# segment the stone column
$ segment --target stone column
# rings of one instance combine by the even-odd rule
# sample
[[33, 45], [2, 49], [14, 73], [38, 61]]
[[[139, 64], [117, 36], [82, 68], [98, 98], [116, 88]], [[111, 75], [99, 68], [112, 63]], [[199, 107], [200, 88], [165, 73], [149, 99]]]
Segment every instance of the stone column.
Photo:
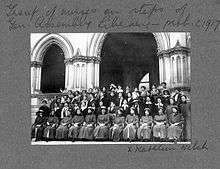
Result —
[[171, 68], [170, 59], [169, 55], [165, 55], [164, 60], [165, 58], [165, 64], [166, 74], [165, 72], [166, 76], [165, 82], [167, 83], [167, 87], [170, 87], [171, 75]]
[[36, 90], [39, 91], [40, 91], [41, 83], [41, 67], [37, 67], [36, 70]]
[[86, 63], [83, 63], [82, 66], [82, 89], [86, 89], [87, 85], [86, 87]]
[[94, 63], [88, 63], [87, 66], [87, 88], [93, 88], [94, 86]]
[[173, 67], [174, 81], [173, 83], [176, 84], [177, 82], [177, 57], [175, 54], [174, 58]]
[[186, 66], [187, 74], [186, 72], [187, 85], [190, 85], [190, 57], [188, 56], [186, 56]]
[[95, 62], [94, 67], [95, 65], [95, 87], [99, 87], [99, 63]]
[[185, 84], [184, 83], [184, 70], [183, 72], [184, 67], [183, 60], [184, 56], [182, 54], [180, 57], [182, 59], [180, 61], [181, 65], [180, 63], [181, 67], [181, 85]]
[[32, 66], [31, 67], [31, 94], [33, 94], [35, 90], [36, 86], [36, 67]]
[[68, 74], [68, 67], [66, 62], [65, 65], [65, 88], [67, 88], [68, 84], [68, 78], [69, 74], [68, 76], [69, 72]]
[[69, 63], [68, 67], [69, 65], [69, 88], [67, 89], [73, 90], [74, 88], [74, 83], [73, 85], [74, 81], [74, 67], [73, 63]]
[[82, 85], [82, 63], [79, 63], [79, 88], [81, 91]]
[[159, 59], [159, 73], [160, 83], [163, 82], [163, 71], [162, 58], [164, 56], [160, 56]]

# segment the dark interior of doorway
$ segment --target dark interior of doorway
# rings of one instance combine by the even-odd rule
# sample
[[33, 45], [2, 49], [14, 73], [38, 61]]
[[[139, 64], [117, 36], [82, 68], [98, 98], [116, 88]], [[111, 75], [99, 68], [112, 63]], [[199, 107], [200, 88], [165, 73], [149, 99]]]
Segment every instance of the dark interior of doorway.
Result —
[[149, 81], [151, 85], [159, 82], [159, 60], [157, 56], [157, 44], [154, 35], [151, 33], [108, 33], [104, 41], [101, 52], [100, 77], [100, 87], [106, 86], [107, 87], [112, 83], [123, 86], [130, 86], [131, 88], [138, 87], [141, 80], [148, 72], [150, 76]]
[[41, 89], [42, 93], [59, 93], [60, 91], [60, 89], [64, 89], [65, 83], [65, 72], [64, 57], [64, 53], [62, 49], [56, 44], [51, 44], [47, 49], [44, 55], [43, 63], [42, 67], [41, 82]]

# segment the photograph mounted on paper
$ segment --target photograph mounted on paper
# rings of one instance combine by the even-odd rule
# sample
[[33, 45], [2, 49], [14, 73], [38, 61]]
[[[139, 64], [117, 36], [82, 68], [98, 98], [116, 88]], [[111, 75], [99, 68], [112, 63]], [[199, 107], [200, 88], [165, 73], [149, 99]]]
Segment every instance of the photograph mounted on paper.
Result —
[[53, 145], [86, 144], [128, 144], [132, 143], [139, 144], [191, 144], [191, 92], [190, 79], [191, 37], [189, 32], [143, 32], [137, 33], [124, 33], [30, 33], [31, 63], [30, 67], [31, 75], [31, 121], [30, 132], [32, 145]]

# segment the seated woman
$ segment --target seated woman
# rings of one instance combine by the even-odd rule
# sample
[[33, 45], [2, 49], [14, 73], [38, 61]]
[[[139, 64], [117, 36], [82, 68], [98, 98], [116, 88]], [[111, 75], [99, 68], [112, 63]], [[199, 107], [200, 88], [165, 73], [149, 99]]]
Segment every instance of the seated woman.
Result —
[[125, 118], [123, 115], [123, 108], [119, 108], [117, 111], [116, 117], [115, 117], [113, 121], [113, 125], [110, 129], [110, 135], [109, 133], [110, 140], [115, 141], [121, 141], [123, 137], [123, 130], [124, 126]]
[[67, 140], [68, 138], [68, 128], [70, 124], [71, 120], [72, 119], [70, 115], [70, 111], [67, 111], [66, 113], [66, 117], [63, 118], [60, 122], [60, 124], [56, 130], [56, 134], [55, 138], [59, 140]]
[[97, 125], [95, 129], [94, 130], [94, 138], [97, 140], [108, 140], [109, 136], [109, 127], [110, 121], [109, 116], [110, 115], [106, 114], [106, 107], [104, 106], [102, 106], [101, 109], [102, 110], [100, 115], [98, 115], [97, 120]]
[[178, 111], [178, 108], [176, 107], [172, 107], [172, 113], [169, 120], [168, 135], [169, 142], [170, 141], [175, 141], [179, 140], [182, 133], [182, 128], [183, 120], [181, 115]]
[[136, 108], [132, 107], [130, 109], [130, 114], [128, 115], [127, 116], [125, 120], [126, 127], [124, 128], [123, 132], [123, 136], [124, 140], [128, 140], [131, 141], [136, 139], [136, 133], [138, 126], [138, 124], [139, 120], [137, 115], [135, 115], [135, 109]]
[[87, 140], [93, 140], [94, 137], [93, 134], [94, 129], [96, 121], [96, 115], [94, 113], [94, 108], [90, 107], [88, 107], [87, 116], [86, 114], [85, 120], [82, 127], [81, 128], [79, 132], [78, 138], [80, 139]]
[[142, 116], [140, 120], [140, 127], [138, 129], [137, 133], [138, 139], [143, 140], [147, 140], [148, 142], [151, 138], [152, 125], [153, 121], [152, 116], [149, 116], [150, 112], [150, 109], [149, 108], [145, 108], [145, 116]]
[[47, 140], [54, 140], [56, 133], [56, 129], [58, 126], [58, 121], [59, 123], [58, 117], [55, 116], [55, 112], [56, 111], [52, 110], [48, 119], [47, 118], [46, 126], [44, 130], [44, 138]]
[[82, 114], [81, 109], [77, 109], [76, 114], [71, 120], [70, 125], [72, 126], [69, 129], [68, 138], [73, 141], [75, 141], [78, 137], [79, 131], [84, 121], [84, 116]]
[[172, 114], [173, 113], [172, 110], [173, 107], [176, 107], [174, 99], [170, 97], [169, 99], [169, 103], [166, 108], [165, 110], [165, 114], [167, 115], [168, 122], [170, 118], [170, 117]]
[[36, 114], [37, 116], [33, 125], [32, 126], [31, 135], [31, 139], [35, 138], [35, 141], [38, 141], [43, 140], [43, 133], [46, 121], [47, 118], [44, 116], [43, 115], [43, 110], [39, 110]]
[[154, 124], [153, 130], [153, 134], [155, 142], [156, 141], [165, 141], [166, 137], [167, 129], [166, 131], [167, 116], [163, 113], [163, 109], [164, 108], [160, 107], [158, 109], [158, 115], [155, 115], [154, 120], [155, 126]]

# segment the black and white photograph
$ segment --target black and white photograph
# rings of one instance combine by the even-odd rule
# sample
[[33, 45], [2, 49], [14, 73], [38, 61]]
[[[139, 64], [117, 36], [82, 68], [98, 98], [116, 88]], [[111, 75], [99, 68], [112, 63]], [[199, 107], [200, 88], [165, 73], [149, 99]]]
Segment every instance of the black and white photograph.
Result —
[[191, 42], [190, 32], [127, 32], [120, 33], [30, 33], [31, 62], [31, 124], [30, 128], [31, 140], [32, 145], [100, 144], [126, 144], [130, 143], [153, 144], [166, 144], [179, 143], [190, 144], [192, 135], [191, 121], [190, 68], [190, 62], [191, 54], [190, 50]]

